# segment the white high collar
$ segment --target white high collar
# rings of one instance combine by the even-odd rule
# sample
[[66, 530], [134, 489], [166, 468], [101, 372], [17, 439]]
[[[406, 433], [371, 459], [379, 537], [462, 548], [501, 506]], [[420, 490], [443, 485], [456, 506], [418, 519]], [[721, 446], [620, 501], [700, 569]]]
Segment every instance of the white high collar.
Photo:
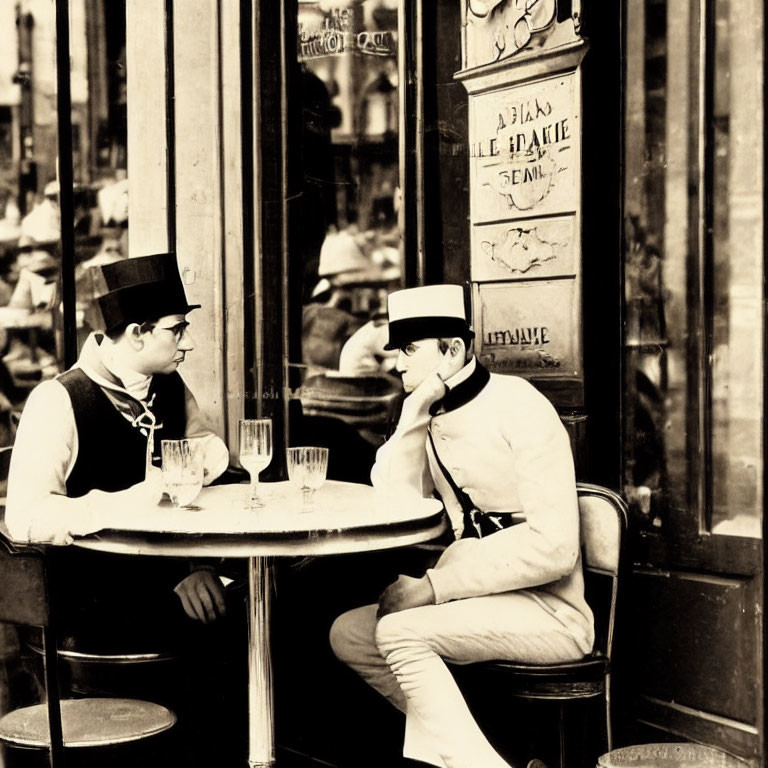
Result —
[[445, 380], [445, 384], [448, 389], [452, 389], [468, 379], [474, 372], [476, 367], [476, 357], [473, 355], [469, 362], [457, 372], [457, 373]]

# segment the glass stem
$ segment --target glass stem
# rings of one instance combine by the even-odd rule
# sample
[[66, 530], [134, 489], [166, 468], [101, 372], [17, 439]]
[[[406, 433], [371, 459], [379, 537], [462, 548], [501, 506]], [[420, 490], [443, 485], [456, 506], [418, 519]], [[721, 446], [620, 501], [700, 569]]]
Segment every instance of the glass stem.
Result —
[[259, 500], [259, 476], [258, 472], [254, 472], [251, 479], [251, 501], [255, 502]]
[[304, 507], [308, 508], [312, 506], [313, 496], [313, 489], [309, 488], [302, 488], [302, 502]]

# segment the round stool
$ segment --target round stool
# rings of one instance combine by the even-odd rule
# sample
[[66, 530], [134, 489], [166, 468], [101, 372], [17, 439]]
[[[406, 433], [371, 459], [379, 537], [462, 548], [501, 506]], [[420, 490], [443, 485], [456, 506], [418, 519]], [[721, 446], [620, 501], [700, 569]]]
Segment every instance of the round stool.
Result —
[[617, 749], [603, 755], [598, 760], [597, 768], [745, 768], [747, 764], [714, 748], [692, 743], [658, 743], [631, 746]]

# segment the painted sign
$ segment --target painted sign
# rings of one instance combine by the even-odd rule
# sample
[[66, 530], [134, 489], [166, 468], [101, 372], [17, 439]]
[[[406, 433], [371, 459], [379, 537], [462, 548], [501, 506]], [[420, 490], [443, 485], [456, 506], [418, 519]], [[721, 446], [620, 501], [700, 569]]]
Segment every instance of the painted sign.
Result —
[[541, 219], [529, 219], [501, 224], [476, 225], [472, 229], [472, 278], [477, 281], [536, 278], [574, 275], [577, 269], [576, 226], [575, 216]]
[[500, 220], [516, 217], [575, 211], [579, 203], [580, 133], [578, 101], [575, 97], [575, 72], [559, 76], [477, 95], [471, 101], [469, 153], [472, 183], [472, 218], [474, 222]]
[[476, 343], [479, 359], [495, 371], [537, 376], [576, 377], [581, 375], [581, 355], [577, 306], [577, 282], [575, 277], [544, 281], [480, 284], [477, 289], [478, 301], [475, 309], [476, 327]]
[[355, 29], [352, 8], [335, 8], [326, 13], [317, 13], [300, 15], [298, 33], [298, 60], [304, 61], [322, 57], [353, 53], [372, 56], [395, 56], [397, 51], [397, 33], [393, 31], [378, 30]]

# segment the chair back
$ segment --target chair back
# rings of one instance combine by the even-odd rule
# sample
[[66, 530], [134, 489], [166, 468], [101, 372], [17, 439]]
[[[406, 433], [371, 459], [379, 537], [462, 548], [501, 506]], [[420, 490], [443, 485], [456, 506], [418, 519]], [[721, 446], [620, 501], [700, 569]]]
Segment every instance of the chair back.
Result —
[[16, 545], [0, 530], [0, 621], [26, 626], [42, 627], [44, 671], [47, 698], [46, 707], [48, 718], [50, 741], [50, 766], [64, 765], [63, 738], [55, 634], [51, 619], [48, 585], [44, 551], [36, 547]]
[[580, 517], [580, 525], [586, 599], [594, 614], [595, 624], [595, 639], [594, 652], [611, 657], [620, 567], [627, 522], [627, 506], [618, 494], [602, 486], [580, 483], [577, 486]]
[[43, 552], [32, 547], [17, 547], [0, 531], [0, 622], [29, 626], [45, 627], [49, 626], [48, 595]]

